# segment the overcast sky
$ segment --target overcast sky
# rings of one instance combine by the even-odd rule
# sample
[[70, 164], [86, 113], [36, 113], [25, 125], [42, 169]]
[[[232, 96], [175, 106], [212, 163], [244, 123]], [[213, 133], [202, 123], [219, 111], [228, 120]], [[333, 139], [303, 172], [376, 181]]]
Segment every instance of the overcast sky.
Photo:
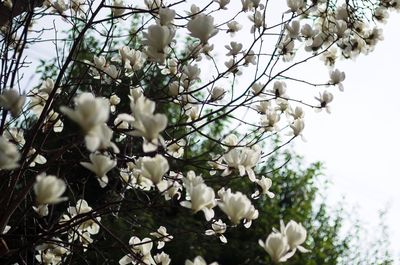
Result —
[[399, 171], [400, 159], [399, 153], [400, 147], [400, 91], [399, 87], [400, 67], [400, 55], [398, 51], [400, 41], [399, 30], [400, 14], [392, 14], [387, 24], [383, 26], [385, 39], [377, 45], [375, 51], [366, 56], [359, 56], [356, 61], [348, 61], [339, 63], [341, 71], [346, 71], [345, 92], [337, 95], [332, 103], [332, 114], [316, 114], [312, 112], [308, 112], [306, 117], [307, 125], [305, 132], [306, 142], [296, 141], [296, 146], [299, 153], [304, 155], [309, 162], [317, 160], [324, 161], [326, 166], [326, 172], [333, 184], [330, 190], [329, 198], [331, 202], [340, 200], [341, 195], [345, 195], [348, 210], [354, 205], [358, 205], [360, 217], [369, 229], [373, 229], [373, 225], [378, 223], [378, 211], [389, 205], [387, 220], [392, 241], [392, 248], [399, 265], [400, 249], [400, 175]]

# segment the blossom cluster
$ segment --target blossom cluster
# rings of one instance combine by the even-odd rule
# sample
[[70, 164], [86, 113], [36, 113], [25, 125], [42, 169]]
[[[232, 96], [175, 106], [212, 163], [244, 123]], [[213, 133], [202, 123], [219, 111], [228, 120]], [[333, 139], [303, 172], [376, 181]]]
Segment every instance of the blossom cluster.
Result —
[[[181, 214], [198, 217], [204, 225], [199, 234], [217, 238], [223, 244], [229, 244], [229, 233], [241, 226], [249, 229], [263, 213], [256, 206], [275, 199], [274, 184], [264, 167], [266, 159], [276, 150], [268, 151], [274, 135], [280, 135], [287, 143], [304, 134], [306, 109], [325, 110], [329, 113], [336, 89], [343, 91], [346, 74], [335, 67], [338, 61], [369, 53], [383, 37], [381, 29], [367, 21], [385, 22], [389, 10], [399, 10], [400, 4], [398, 0], [383, 0], [363, 7], [370, 15], [347, 3], [324, 1], [287, 0], [280, 13], [280, 21], [274, 22], [266, 0], [245, 0], [235, 3], [228, 0], [215, 0], [206, 5], [191, 1], [146, 0], [142, 3], [125, 3], [121, 0], [107, 1], [81, 0], [47, 0], [34, 10], [43, 16], [56, 15], [74, 30], [72, 45], [64, 41], [66, 56], [59, 55], [55, 74], [46, 73], [40, 85], [23, 92], [15, 85], [18, 68], [13, 76], [1, 74], [0, 168], [2, 175], [7, 204], [0, 223], [3, 235], [15, 227], [20, 232], [20, 219], [37, 226], [38, 238], [31, 242], [36, 261], [42, 264], [62, 264], [80, 250], [82, 255], [93, 250], [100, 234], [113, 237], [116, 242], [122, 241], [105, 226], [110, 218], [127, 221], [133, 228], [140, 218], [140, 212], [123, 219], [133, 203], [145, 217], [160, 205], [178, 207]], [[171, 264], [171, 257], [161, 249], [176, 237], [167, 231], [169, 225], [152, 223], [148, 234], [132, 228], [118, 264]], [[285, 262], [297, 252], [307, 253], [307, 232], [301, 224], [292, 220], [259, 242], [274, 263]], [[314, 58], [321, 58], [327, 67], [327, 74], [323, 81], [305, 80], [292, 76], [294, 69]], [[316, 98], [305, 99], [292, 96], [293, 87], [309, 85], [318, 89]], [[31, 34], [28, 29], [7, 38], [16, 54], [29, 47], [19, 44], [18, 34]], [[134, 26], [122, 34], [114, 32], [114, 27], [131, 19]], [[202, 256], [186, 261], [186, 265], [209, 265]], [[88, 34], [93, 34], [102, 42], [91, 50]], [[14, 20], [1, 28], [2, 35], [12, 31]], [[2, 2], [12, 10], [13, 0]], [[234, 185], [238, 179], [243, 185]], [[242, 188], [246, 184], [251, 190]]]

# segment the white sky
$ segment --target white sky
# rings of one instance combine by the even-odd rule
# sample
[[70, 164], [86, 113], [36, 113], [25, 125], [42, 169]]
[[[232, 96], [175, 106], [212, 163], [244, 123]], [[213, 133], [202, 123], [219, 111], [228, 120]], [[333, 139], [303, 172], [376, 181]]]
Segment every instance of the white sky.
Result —
[[346, 71], [345, 92], [337, 95], [332, 103], [332, 114], [315, 114], [311, 112], [307, 113], [306, 119], [307, 123], [305, 133], [308, 142], [296, 141], [296, 150], [310, 162], [317, 160], [325, 162], [326, 172], [333, 184], [330, 190], [329, 198], [332, 202], [339, 201], [344, 194], [348, 211], [353, 205], [358, 205], [360, 218], [366, 225], [378, 224], [378, 211], [390, 206], [387, 217], [393, 252], [399, 265], [400, 249], [400, 229], [399, 225], [400, 217], [400, 174], [398, 168], [400, 164], [400, 157], [398, 153], [400, 149], [400, 106], [399, 102], [400, 98], [399, 81], [400, 55], [397, 51], [399, 47], [399, 14], [392, 14], [387, 24], [383, 25], [385, 40], [378, 44], [375, 51], [366, 56], [359, 56], [356, 61], [347, 61], [340, 64], [340, 70]]

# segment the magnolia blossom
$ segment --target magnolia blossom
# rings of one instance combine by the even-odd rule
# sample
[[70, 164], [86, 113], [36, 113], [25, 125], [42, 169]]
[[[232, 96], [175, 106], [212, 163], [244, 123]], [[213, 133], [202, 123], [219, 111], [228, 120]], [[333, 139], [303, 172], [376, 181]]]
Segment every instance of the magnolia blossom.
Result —
[[175, 11], [175, 10], [168, 8], [160, 8], [159, 11], [159, 21], [160, 25], [165, 26], [166, 26], [170, 25], [173, 21], [175, 17], [176, 12]]
[[163, 176], [167, 173], [169, 169], [169, 165], [167, 160], [164, 156], [157, 154], [156, 156], [152, 157], [144, 157], [138, 160], [137, 166], [138, 166], [140, 175], [151, 180], [154, 185], [157, 185], [161, 181]]
[[298, 249], [301, 252], [305, 253], [310, 251], [301, 246], [305, 241], [307, 237], [307, 232], [304, 227], [300, 224], [292, 220], [290, 220], [288, 224], [285, 226], [282, 220], [281, 225], [281, 230], [284, 231], [284, 235], [286, 235], [289, 247], [292, 250]]
[[340, 71], [337, 69], [336, 69], [330, 72], [330, 84], [334, 85], [338, 85], [338, 86], [341, 92], [342, 91], [344, 90], [343, 84], [341, 82], [345, 80], [345, 73]]
[[36, 196], [37, 207], [32, 206], [36, 213], [43, 217], [48, 215], [48, 204], [56, 204], [63, 201], [67, 200], [67, 197], [59, 197], [64, 193], [66, 189], [66, 185], [64, 181], [54, 176], [50, 175], [41, 174], [36, 177], [36, 182], [33, 187], [34, 192]]
[[[100, 230], [100, 226], [98, 224], [101, 220], [100, 215], [94, 219], [89, 219], [83, 222], [81, 222], [70, 230], [69, 229], [68, 234], [70, 241], [74, 241], [78, 239], [85, 247], [93, 242], [93, 240], [90, 236], [98, 234]], [[68, 207], [67, 212], [68, 210], [69, 215], [63, 215], [61, 222], [66, 222], [73, 218], [77, 217], [79, 215], [83, 215], [94, 211], [88, 204], [85, 200], [81, 199], [77, 201], [76, 206], [72, 206]]]
[[293, 135], [296, 136], [301, 135], [301, 133], [303, 130], [305, 126], [305, 124], [303, 119], [296, 119], [290, 126], [290, 127], [292, 130]]
[[164, 247], [165, 243], [171, 241], [173, 238], [173, 236], [167, 233], [167, 231], [165, 227], [164, 226], [160, 226], [157, 231], [158, 232], [153, 232], [149, 234], [159, 239], [158, 240], [157, 250], [158, 249], [160, 249]]
[[131, 102], [131, 108], [133, 116], [135, 120], [131, 123], [135, 130], [129, 134], [136, 136], [140, 136], [144, 138], [143, 147], [143, 151], [148, 152], [155, 151], [158, 147], [159, 140], [163, 144], [163, 139], [160, 134], [166, 127], [168, 121], [166, 115], [162, 114], [153, 114], [155, 110], [155, 102], [146, 98], [142, 96]]
[[274, 198], [275, 196], [275, 194], [269, 191], [272, 185], [272, 180], [263, 176], [262, 175], [261, 179], [258, 179], [254, 182], [260, 187], [261, 191], [259, 190], [252, 194], [252, 198], [258, 198], [261, 194], [265, 194], [270, 198]]
[[223, 96], [224, 98], [226, 92], [224, 88], [216, 86], [211, 90], [211, 95], [210, 100], [213, 101], [217, 101], [223, 99]]
[[223, 156], [223, 160], [227, 163], [227, 167], [222, 174], [224, 176], [231, 174], [231, 168], [238, 169], [241, 176], [247, 175], [251, 181], [255, 181], [255, 174], [253, 169], [257, 164], [260, 158], [261, 154], [261, 150], [258, 145], [255, 145], [251, 148], [234, 148], [229, 151]]
[[64, 193], [66, 189], [66, 185], [64, 181], [56, 177], [57, 176], [41, 174], [36, 177], [36, 182], [33, 187], [34, 192], [36, 196], [36, 201], [39, 205], [44, 204], [56, 204], [60, 202], [65, 201], [68, 197], [59, 197]]
[[236, 32], [237, 32], [242, 29], [242, 24], [241, 26], [238, 22], [234, 21], [231, 21], [227, 23], [228, 28], [227, 32], [233, 34]]
[[156, 264], [161, 265], [169, 265], [171, 261], [171, 260], [168, 254], [167, 254], [163, 252], [161, 252], [154, 256], [154, 260]]
[[108, 171], [109, 171], [117, 165], [117, 162], [109, 157], [105, 155], [92, 153], [89, 157], [91, 162], [92, 163], [86, 162], [81, 162], [80, 164], [84, 167], [96, 174], [98, 180], [101, 187], [104, 188], [108, 183], [108, 176], [106, 175]]
[[259, 244], [271, 257], [272, 261], [277, 263], [281, 262], [285, 262], [288, 259], [294, 255], [294, 252], [287, 252], [291, 249], [290, 248], [288, 244], [286, 236], [278, 232], [272, 232], [267, 238], [265, 242], [263, 242], [260, 238], [259, 243]]
[[226, 238], [223, 234], [226, 232], [227, 226], [220, 218], [219, 220], [211, 224], [212, 229], [210, 230], [206, 230], [205, 233], [207, 235], [214, 235], [218, 236], [221, 242], [226, 243], [227, 243], [227, 239]]
[[146, 58], [145, 54], [140, 51], [132, 49], [126, 46], [123, 46], [123, 47], [119, 49], [120, 59], [114, 58], [114, 60], [120, 60], [125, 69], [136, 71], [140, 70], [143, 66], [145, 62]]
[[207, 221], [211, 220], [214, 215], [213, 209], [216, 205], [215, 198], [215, 194], [214, 190], [210, 187], [203, 183], [198, 183], [188, 188], [190, 189], [186, 188], [186, 192], [190, 199], [190, 201], [185, 201], [181, 202], [181, 206], [192, 209], [195, 214], [199, 211], [203, 211], [204, 214]]
[[72, 120], [80, 125], [85, 134], [86, 145], [89, 151], [94, 151], [100, 148], [106, 148], [110, 146], [117, 150], [115, 145], [111, 142], [112, 132], [105, 123], [106, 123], [109, 117], [110, 109], [109, 101], [105, 98], [98, 97], [96, 98], [90, 93], [83, 93], [76, 97], [75, 98], [75, 111], [65, 106], [60, 106], [60, 111]]
[[148, 31], [143, 33], [145, 39], [144, 43], [147, 47], [146, 52], [150, 59], [160, 63], [164, 63], [166, 56], [168, 52], [167, 47], [172, 41], [174, 37], [175, 33], [175, 29], [172, 27], [155, 24], [148, 27]]
[[[185, 265], [207, 265], [207, 263], [204, 259], [203, 257], [199, 256], [197, 256], [193, 261], [187, 260], [185, 261]], [[209, 265], [218, 265], [218, 263], [216, 262], [212, 262], [214, 263], [210, 263]]]
[[166, 142], [168, 154], [175, 158], [179, 158], [183, 156], [184, 152], [184, 149], [187, 143], [186, 142], [184, 139], [180, 139], [171, 143], [171, 141], [167, 142]]
[[[143, 238], [141, 241], [139, 237], [134, 236], [130, 238], [129, 243], [131, 247], [132, 252], [136, 254], [141, 257], [141, 262], [148, 265], [153, 264], [155, 264], [153, 259], [151, 255], [151, 250], [153, 246], [153, 241], [149, 238]], [[137, 264], [137, 258], [133, 257], [129, 254], [122, 257], [119, 261], [119, 265], [124, 265], [132, 263], [133, 264]]]
[[122, 0], [113, 0], [113, 6], [112, 10], [113, 16], [118, 17], [124, 14], [125, 11], [124, 6], [125, 8], [124, 1]]
[[25, 102], [25, 97], [24, 95], [20, 95], [16, 90], [10, 89], [9, 90], [5, 90], [1, 96], [0, 94], [0, 106], [10, 111], [10, 112], [13, 117], [17, 117], [20, 113]]
[[214, 23], [214, 19], [212, 16], [203, 14], [199, 14], [194, 18], [187, 23], [187, 28], [191, 34], [191, 36], [200, 39], [200, 40], [202, 44], [206, 44], [211, 37], [215, 36], [218, 32], [218, 31], [215, 27]]
[[320, 102], [320, 108], [325, 108], [328, 113], [330, 113], [330, 109], [328, 105], [333, 99], [333, 95], [329, 92], [325, 90], [321, 95], [321, 92], [319, 97], [316, 97], [314, 98]]
[[267, 131], [273, 131], [278, 129], [278, 123], [280, 119], [280, 114], [273, 110], [267, 110], [265, 114], [261, 116], [261, 119], [260, 124], [266, 132]]
[[233, 224], [238, 225], [243, 218], [245, 221], [245, 227], [250, 227], [252, 220], [257, 219], [259, 214], [252, 204], [250, 200], [243, 193], [239, 192], [232, 193], [230, 189], [227, 190], [221, 189], [218, 193], [221, 199], [218, 203], [219, 208], [226, 214]]
[[17, 149], [16, 145], [8, 141], [6, 137], [2, 136], [0, 136], [0, 170], [3, 169], [10, 170], [18, 167], [19, 166], [18, 162], [20, 158], [20, 154]]

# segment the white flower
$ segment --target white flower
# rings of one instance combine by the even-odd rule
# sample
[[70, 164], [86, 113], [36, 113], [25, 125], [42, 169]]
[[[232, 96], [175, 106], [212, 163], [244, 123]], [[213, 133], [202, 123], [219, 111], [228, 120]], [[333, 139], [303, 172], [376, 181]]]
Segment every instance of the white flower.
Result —
[[271, 232], [273, 233], [269, 234], [265, 242], [263, 242], [260, 238], [259, 243], [259, 245], [264, 248], [264, 249], [271, 257], [272, 261], [277, 263], [282, 262], [284, 262], [292, 256], [293, 256], [294, 252], [287, 252], [291, 249], [290, 248], [288, 244], [286, 236], [278, 232]]
[[219, 8], [222, 9], [226, 10], [227, 9], [226, 7], [230, 2], [230, 0], [212, 0], [215, 2], [219, 4]]
[[4, 136], [0, 136], [0, 170], [4, 169], [9, 170], [17, 168], [19, 166], [18, 162], [20, 158], [20, 154], [17, 149], [16, 145], [15, 145], [7, 140]]
[[290, 126], [290, 127], [293, 131], [293, 135], [296, 136], [301, 135], [301, 133], [303, 130], [305, 126], [304, 120], [302, 119], [296, 119]]
[[169, 265], [171, 261], [171, 260], [168, 254], [167, 254], [163, 252], [161, 252], [154, 256], [154, 260], [156, 264], [161, 265]]
[[210, 100], [213, 101], [217, 101], [223, 99], [224, 96], [226, 92], [224, 88], [216, 86], [214, 87], [213, 88], [211, 92], [211, 96]]
[[160, 63], [164, 63], [166, 56], [168, 52], [166, 48], [172, 41], [175, 35], [175, 31], [172, 27], [155, 24], [148, 27], [148, 31], [143, 33], [144, 38], [145, 38], [143, 43], [148, 46], [146, 52], [149, 57], [153, 60]]
[[242, 24], [241, 26], [238, 22], [234, 21], [231, 21], [227, 23], [228, 28], [227, 32], [233, 34], [236, 32], [237, 32], [242, 29]]
[[333, 99], [333, 95], [329, 92], [325, 90], [321, 95], [321, 92], [319, 97], [315, 97], [320, 103], [320, 108], [325, 108], [328, 113], [330, 113], [330, 109], [328, 105]]
[[25, 143], [24, 132], [22, 129], [16, 128], [7, 128], [4, 133], [3, 137], [12, 142], [17, 144], [22, 147]]
[[286, 97], [286, 83], [282, 81], [275, 81], [273, 87], [270, 91], [275, 97]]
[[0, 94], [0, 106], [10, 111], [10, 112], [13, 117], [17, 117], [20, 113], [25, 102], [25, 97], [24, 95], [20, 95], [16, 90], [10, 89], [9, 90], [5, 90], [1, 96]]
[[199, 14], [187, 24], [187, 28], [190, 32], [192, 37], [199, 38], [202, 44], [206, 44], [211, 37], [215, 36], [218, 32], [218, 31], [215, 27], [214, 23], [214, 19], [212, 16], [203, 14]]
[[116, 161], [111, 159], [107, 156], [100, 154], [93, 154], [93, 153], [89, 156], [91, 163], [85, 162], [81, 162], [80, 164], [97, 175], [100, 186], [103, 188], [108, 184], [108, 176], [106, 175], [108, 171], [109, 171], [116, 166], [117, 162]]
[[183, 156], [185, 150], [184, 149], [186, 145], [186, 141], [184, 139], [180, 139], [177, 141], [172, 141], [173, 143], [170, 141], [166, 143], [167, 147], [167, 153], [175, 158], [179, 158]]
[[292, 24], [286, 24], [285, 27], [288, 33], [289, 33], [289, 37], [292, 39], [297, 39], [300, 33], [300, 22], [297, 20], [295, 20], [290, 23]]
[[259, 194], [266, 194], [269, 198], [274, 198], [275, 196], [275, 194], [269, 191], [272, 185], [272, 180], [263, 176], [262, 175], [261, 179], [257, 179], [255, 182], [261, 189], [261, 193], [260, 192], [259, 190], [252, 194], [252, 198], [257, 198], [261, 195]]
[[[301, 252], [305, 253], [310, 251], [301, 246], [305, 241], [307, 236], [307, 232], [304, 227], [300, 224], [292, 220], [291, 219], [284, 229], [284, 234], [285, 234], [287, 238], [288, 244], [291, 250], [293, 250], [297, 249]], [[283, 220], [281, 224], [282, 226], [281, 230], [284, 226]]]
[[241, 52], [243, 45], [240, 43], [238, 43], [233, 41], [229, 43], [231, 44], [229, 45], [225, 45], [225, 48], [229, 50], [229, 51], [226, 55], [228, 56], [233, 55], [231, 56], [235, 56]]
[[243, 193], [239, 192], [232, 193], [230, 189], [227, 190], [221, 190], [217, 193], [220, 195], [221, 199], [218, 203], [219, 208], [225, 213], [232, 222], [232, 223], [236, 225], [240, 223], [242, 219], [245, 219], [245, 226], [248, 228], [252, 221], [253, 220], [258, 218], [258, 211], [254, 207], [249, 199]]
[[157, 249], [160, 249], [164, 247], [165, 243], [171, 241], [173, 238], [173, 236], [167, 233], [167, 231], [165, 227], [164, 226], [160, 226], [157, 231], [158, 232], [151, 232], [150, 234], [158, 239], [158, 244]]
[[173, 21], [176, 13], [175, 14], [175, 10], [168, 8], [160, 8], [159, 11], [159, 21], [160, 25], [165, 26], [166, 26], [170, 25]]
[[264, 116], [262, 114], [260, 124], [264, 129], [266, 131], [273, 131], [278, 129], [277, 125], [280, 119], [280, 114], [273, 110], [267, 110]]
[[226, 238], [223, 234], [226, 232], [227, 226], [220, 218], [219, 220], [211, 224], [212, 229], [210, 230], [206, 230], [205, 233], [207, 235], [214, 235], [218, 236], [221, 242], [226, 243], [227, 243], [227, 239]]
[[140, 175], [151, 180], [154, 185], [156, 185], [161, 181], [163, 176], [167, 173], [169, 169], [169, 165], [167, 159], [163, 156], [159, 154], [155, 155], [157, 156], [151, 157], [144, 157], [138, 160], [137, 167], [138, 165], [139, 169]]
[[109, 116], [110, 108], [108, 100], [104, 98], [99, 97], [95, 98], [93, 94], [89, 93], [83, 93], [74, 98], [75, 104], [75, 111], [67, 107], [63, 106], [60, 107], [60, 111], [67, 116], [72, 120], [77, 123], [78, 123], [85, 133], [88, 133], [96, 127], [108, 121]]
[[303, 7], [304, 3], [304, 1], [302, 0], [288, 0], [286, 1], [289, 8], [289, 10], [287, 11], [294, 12], [299, 12], [302, 7]]
[[229, 134], [229, 135], [225, 137], [223, 141], [224, 145], [227, 145], [229, 147], [234, 147], [239, 144], [237, 143], [239, 142], [238, 137], [234, 134]]
[[319, 30], [315, 29], [315, 30], [308, 24], [304, 24], [301, 29], [301, 33], [306, 39], [311, 38], [312, 38], [319, 33]]
[[263, 13], [259, 12], [261, 11], [256, 11], [254, 14], [249, 16], [250, 21], [254, 22], [253, 23], [251, 30], [251, 33], [254, 33], [256, 29], [260, 30], [261, 27], [265, 26]]
[[34, 192], [36, 196], [36, 203], [40, 205], [49, 204], [56, 204], [60, 202], [65, 201], [68, 197], [59, 197], [64, 193], [66, 189], [66, 185], [64, 181], [56, 177], [57, 176], [41, 174], [36, 177], [36, 181], [33, 187]]
[[144, 0], [145, 3], [148, 9], [159, 9], [157, 8], [161, 7], [162, 1], [160, 0]]
[[135, 130], [129, 134], [136, 136], [140, 136], [144, 138], [143, 149], [146, 153], [147, 152], [155, 151], [158, 147], [159, 139], [163, 144], [163, 140], [160, 134], [166, 127], [168, 121], [166, 115], [162, 114], [153, 114], [155, 107], [155, 102], [148, 99], [142, 96], [135, 101], [131, 101], [131, 107], [133, 115], [135, 119], [132, 124]]
[[[141, 262], [148, 265], [153, 264], [154, 264], [154, 261], [151, 255], [151, 250], [153, 246], [153, 241], [149, 238], [143, 238], [141, 241], [139, 237], [134, 236], [129, 240], [129, 244], [131, 247], [132, 252], [141, 256]], [[124, 265], [132, 263], [133, 264], [137, 264], [137, 259], [128, 254], [119, 260], [119, 265]]]
[[[97, 222], [101, 222], [101, 217], [97, 217], [94, 219], [90, 219], [80, 223], [68, 231], [71, 242], [77, 239], [85, 246], [92, 243], [93, 240], [91, 236], [99, 233], [100, 227]], [[79, 215], [89, 213], [93, 210], [84, 199], [77, 200], [76, 207], [70, 206], [67, 210], [69, 214], [71, 216], [63, 215], [63, 221], [67, 221]]]
[[[193, 261], [193, 262], [189, 260], [187, 260], [185, 261], [185, 265], [207, 265], [207, 263], [204, 259], [203, 257], [199, 256], [197, 256]], [[212, 263], [208, 265], [218, 265], [217, 261]]]
[[305, 114], [303, 109], [299, 106], [296, 106], [294, 111], [291, 109], [290, 108], [289, 114], [295, 119], [300, 119], [304, 118]]
[[187, 187], [186, 191], [190, 197], [190, 201], [185, 201], [181, 202], [181, 206], [192, 209], [195, 214], [199, 211], [203, 211], [206, 219], [208, 222], [214, 216], [214, 212], [212, 208], [216, 206], [215, 198], [215, 194], [214, 190], [210, 187], [203, 183], [201, 183], [192, 186], [189, 190]]
[[337, 69], [336, 69], [330, 72], [330, 81], [329, 83], [333, 85], [338, 85], [338, 86], [341, 92], [342, 90], [343, 92], [344, 88], [342, 83], [345, 79], [345, 73], [340, 71]]
[[125, 69], [136, 71], [140, 70], [143, 66], [145, 62], [146, 58], [145, 54], [140, 51], [132, 49], [126, 46], [123, 46], [123, 47], [119, 49], [120, 59], [121, 62]]
[[125, 11], [124, 6], [125, 8], [124, 1], [122, 0], [113, 0], [113, 4], [112, 13], [114, 17], [118, 17], [124, 14]]

